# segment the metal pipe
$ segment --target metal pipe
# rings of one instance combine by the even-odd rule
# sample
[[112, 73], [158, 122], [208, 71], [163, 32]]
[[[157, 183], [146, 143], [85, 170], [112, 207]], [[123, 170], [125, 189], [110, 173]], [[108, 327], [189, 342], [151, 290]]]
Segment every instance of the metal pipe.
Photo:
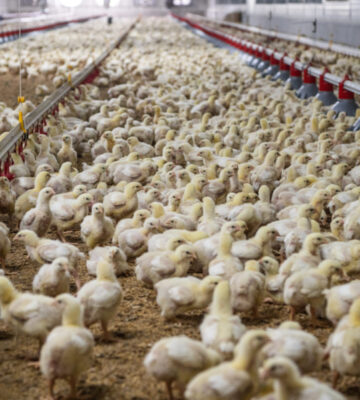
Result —
[[[43, 102], [31, 112], [24, 117], [24, 124], [26, 129], [29, 130], [40, 121], [42, 121], [71, 90], [85, 80], [88, 75], [98, 66], [99, 66], [106, 57], [123, 41], [130, 30], [134, 27], [138, 20], [137, 18], [125, 28], [119, 38], [115, 41], [95, 60], [72, 78], [72, 86], [67, 82], [63, 84], [60, 88], [55, 91]], [[0, 160], [1, 162], [5, 161], [9, 154], [15, 147], [17, 143], [25, 133], [21, 129], [19, 123], [0, 141]]]
[[[259, 45], [257, 45], [248, 41], [235, 38], [228, 34], [224, 34], [219, 31], [212, 29], [206, 28], [207, 30], [223, 36], [233, 40], [234, 41], [245, 45], [249, 45], [253, 48], [259, 48], [262, 52], [263, 48], [269, 56], [274, 53], [274, 57], [279, 60], [283, 57], [284, 53], [276, 52]], [[356, 94], [360, 94], [360, 84], [349, 80], [344, 82], [344, 88]], [[327, 72], [324, 76], [324, 80], [336, 86], [338, 86], [341, 81], [342, 83], [342, 78]], [[320, 69], [313, 67], [309, 67], [309, 74], [317, 78], [319, 78], [323, 71]], [[302, 71], [305, 69], [306, 65], [296, 60], [295, 65], [296, 69]], [[294, 61], [291, 57], [285, 56], [284, 61], [287, 65], [291, 65]], [[210, 20], [206, 18], [202, 17], [200, 18], [213, 22], [220, 23], [214, 20]], [[221, 20], [220, 24], [224, 24]], [[200, 16], [196, 16], [197, 18]]]
[[293, 35], [264, 29], [252, 26], [248, 26], [240, 23], [234, 23], [215, 19], [211, 19], [198, 15], [189, 13], [185, 14], [190, 18], [194, 18], [201, 19], [205, 21], [216, 23], [220, 25], [231, 27], [241, 30], [245, 30], [253, 33], [257, 33], [265, 36], [296, 42], [310, 46], [317, 47], [322, 49], [329, 50], [351, 56], [360, 57], [360, 49], [354, 48], [352, 47], [334, 43], [330, 46], [329, 42], [310, 38], [297, 35]]

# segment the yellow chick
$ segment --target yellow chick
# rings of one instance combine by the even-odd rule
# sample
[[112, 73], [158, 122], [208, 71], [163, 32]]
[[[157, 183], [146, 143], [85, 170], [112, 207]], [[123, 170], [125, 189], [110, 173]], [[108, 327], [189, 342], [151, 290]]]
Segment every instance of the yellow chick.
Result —
[[322, 245], [320, 249], [320, 254], [323, 259], [331, 259], [336, 260], [342, 264], [344, 273], [346, 276], [350, 273], [355, 272], [359, 270], [360, 248], [360, 241], [356, 240], [349, 241], [335, 241], [328, 243]]
[[157, 219], [150, 217], [145, 222], [143, 227], [139, 228], [127, 229], [122, 232], [117, 236], [113, 235], [113, 244], [119, 246], [124, 252], [128, 258], [134, 258], [139, 256], [147, 250], [148, 246], [148, 240], [152, 235], [161, 231], [161, 227], [159, 222]]
[[72, 145], [72, 139], [70, 135], [63, 135], [62, 138], [62, 146], [58, 153], [57, 152], [57, 157], [60, 164], [60, 165], [66, 162], [70, 162], [73, 168], [77, 168], [77, 154]]
[[[217, 255], [217, 249], [219, 248], [220, 240], [220, 232], [208, 238], [201, 238], [195, 242], [194, 246], [198, 255], [198, 261], [202, 268], [206, 271], [209, 264]], [[247, 225], [242, 221], [237, 221], [235, 222], [228, 222], [223, 225], [222, 231], [230, 233], [234, 240], [239, 237], [243, 238], [247, 229]]]
[[15, 210], [15, 195], [11, 188], [9, 180], [5, 176], [1, 176], [0, 179], [0, 213], [4, 214], [8, 214], [11, 218]]
[[310, 307], [310, 313], [313, 320], [315, 320], [317, 316], [324, 316], [325, 298], [323, 291], [329, 287], [332, 275], [336, 273], [343, 273], [339, 262], [331, 260], [323, 260], [317, 268], [306, 269], [293, 273], [285, 282], [283, 295], [284, 295], [284, 303], [290, 306], [290, 319], [294, 320], [296, 311], [309, 305]]
[[37, 293], [52, 297], [55, 297], [60, 294], [69, 292], [70, 286], [70, 282], [69, 263], [67, 258], [63, 257], [59, 257], [50, 264], [44, 264], [39, 270], [35, 276], [33, 280], [32, 287], [34, 292]]
[[100, 261], [105, 258], [111, 263], [116, 276], [123, 275], [129, 272], [130, 268], [127, 262], [127, 258], [125, 253], [120, 248], [113, 246], [98, 247], [93, 248], [89, 253], [89, 258], [86, 263], [87, 270], [90, 275], [96, 276], [96, 272], [97, 266]]
[[300, 372], [295, 363], [288, 358], [279, 356], [266, 360], [259, 372], [260, 376], [263, 380], [270, 379], [274, 380], [275, 382], [274, 386], [275, 392], [268, 397], [273, 398], [281, 398], [285, 396], [286, 399], [293, 400], [314, 400], [322, 398], [330, 400], [345, 400], [344, 396], [338, 392], [332, 389], [327, 385], [313, 378], [305, 377], [301, 377]]
[[142, 209], [135, 211], [133, 216], [132, 218], [128, 218], [122, 219], [117, 223], [114, 234], [114, 237], [117, 237], [119, 234], [128, 229], [138, 228], [142, 227], [146, 219], [150, 217], [150, 211], [145, 209]]
[[89, 190], [96, 187], [100, 181], [104, 181], [106, 177], [107, 167], [105, 164], [99, 163], [77, 174], [73, 179], [73, 185], [84, 184], [87, 188]]
[[360, 317], [360, 299], [356, 299], [351, 306], [349, 312], [348, 316], [344, 317], [330, 337], [327, 346], [327, 351], [330, 356], [329, 360], [330, 368], [333, 372], [333, 385], [335, 388], [341, 375], [348, 375], [357, 376], [360, 374], [359, 363], [359, 339]]
[[235, 351], [235, 356], [233, 361], [223, 363], [218, 366], [209, 369], [199, 374], [191, 380], [186, 389], [184, 397], [188, 400], [228, 400], [245, 398], [249, 398], [257, 390], [259, 378], [256, 371], [253, 367], [257, 354], [261, 349], [269, 340], [268, 335], [263, 330], [252, 330], [243, 335]]
[[216, 286], [221, 280], [221, 278], [208, 276], [201, 280], [197, 278], [189, 276], [190, 277], [164, 279], [156, 283], [154, 286], [157, 292], [157, 303], [161, 309], [161, 315], [167, 319], [171, 319], [178, 315], [194, 309], [205, 309], [210, 303], [213, 292]]
[[62, 164], [58, 173], [52, 175], [48, 182], [47, 181], [47, 186], [51, 187], [54, 191], [58, 194], [70, 191], [72, 189], [72, 185], [71, 176], [72, 167], [70, 162], [66, 162]]
[[271, 301], [282, 304], [283, 300], [282, 291], [284, 282], [286, 277], [282, 277], [278, 275], [279, 271], [279, 262], [275, 259], [271, 257], [263, 257], [258, 261], [260, 270], [262, 272], [265, 274], [265, 288], [267, 293], [270, 297]]
[[85, 255], [76, 247], [70, 244], [61, 242], [57, 240], [53, 240], [44, 238], [39, 238], [34, 231], [26, 230], [22, 230], [15, 236], [13, 240], [22, 242], [25, 246], [30, 258], [40, 264], [51, 263], [57, 258], [61, 257], [65, 257], [68, 259], [70, 267], [70, 272], [74, 275], [77, 286], [80, 287], [80, 282], [78, 279], [77, 269], [80, 260], [85, 258]]
[[53, 328], [61, 323], [62, 307], [54, 303], [54, 299], [50, 297], [28, 293], [22, 293], [17, 291], [9, 279], [0, 275], [0, 293], [1, 315], [7, 325], [13, 329], [16, 334], [24, 334], [36, 338], [39, 342], [40, 349], [46, 338], [46, 337]]
[[224, 279], [229, 279], [238, 272], [243, 270], [243, 265], [241, 261], [236, 257], [232, 255], [233, 238], [231, 231], [230, 233], [228, 227], [225, 223], [220, 233], [220, 241], [218, 249], [216, 258], [211, 261], [208, 266], [208, 271], [209, 275], [222, 277]]
[[345, 284], [335, 286], [329, 289], [323, 290], [327, 301], [326, 306], [326, 317], [336, 326], [339, 321], [347, 314], [352, 304], [356, 299], [360, 297], [360, 280], [357, 279]]
[[254, 237], [248, 240], [242, 240], [235, 242], [233, 246], [231, 251], [233, 255], [243, 261], [250, 260], [255, 260], [260, 258], [263, 256], [273, 256], [272, 249], [272, 245], [274, 241], [278, 235], [278, 232], [273, 228], [265, 226], [259, 229]]
[[35, 208], [33, 208], [26, 212], [20, 223], [20, 231], [25, 229], [34, 231], [39, 237], [45, 236], [49, 228], [51, 223], [52, 217], [49, 204], [52, 197], [55, 193], [53, 189], [49, 187], [45, 187], [45, 188], [41, 190], [37, 199]]
[[80, 231], [82, 239], [91, 250], [98, 245], [104, 244], [112, 238], [114, 231], [114, 225], [111, 219], [104, 215], [104, 206], [100, 203], [95, 203], [92, 208], [92, 215], [88, 216], [84, 218], [81, 224]]
[[200, 327], [201, 338], [203, 343], [208, 347], [212, 348], [221, 354], [224, 359], [231, 359], [232, 358], [235, 346], [246, 331], [246, 327], [242, 324], [239, 316], [234, 315], [232, 311], [230, 287], [228, 281], [221, 281], [215, 289], [209, 313], [205, 317]]
[[5, 270], [6, 266], [6, 259], [8, 254], [9, 254], [11, 247], [11, 242], [9, 238], [9, 229], [4, 223], [0, 222], [0, 264], [3, 270]]
[[50, 209], [52, 216], [52, 224], [56, 227], [58, 236], [62, 242], [66, 242], [63, 232], [72, 228], [82, 222], [85, 217], [88, 213], [89, 206], [93, 200], [93, 197], [89, 193], [85, 193], [74, 199], [71, 202], [70, 200], [62, 204], [58, 203], [50, 203]]
[[221, 358], [218, 353], [211, 349], [206, 348], [206, 346], [200, 342], [189, 338], [185, 336], [176, 336], [162, 339], [155, 343], [145, 358], [144, 365], [148, 373], [152, 375], [157, 380], [165, 383], [169, 400], [173, 400], [173, 384], [176, 383], [182, 392], [189, 381], [199, 373], [219, 363]]
[[123, 218], [130, 217], [138, 207], [138, 199], [136, 194], [142, 187], [140, 183], [136, 182], [132, 182], [127, 184], [123, 193], [116, 191], [108, 193], [104, 198], [103, 204], [106, 215], [118, 221]]
[[270, 338], [270, 342], [262, 349], [261, 353], [265, 358], [269, 358], [277, 356], [285, 357], [291, 360], [295, 363], [302, 373], [310, 373], [321, 369], [324, 352], [317, 338], [312, 334], [303, 330], [298, 322], [289, 321], [285, 321], [276, 329], [268, 328], [267, 332]]
[[203, 217], [200, 218], [199, 223], [197, 229], [199, 231], [205, 232], [206, 234], [210, 236], [220, 231], [223, 224], [224, 220], [216, 216], [215, 208], [215, 204], [214, 200], [210, 197], [203, 197]]
[[193, 247], [189, 245], [181, 245], [174, 251], [160, 251], [148, 252], [136, 259], [136, 266], [135, 270], [137, 279], [142, 282], [147, 286], [151, 287], [160, 280], [172, 277], [178, 277], [185, 276], [190, 268], [192, 263], [196, 260], [196, 253]]
[[159, 251], [164, 249], [168, 247], [168, 242], [174, 237], [179, 237], [183, 238], [186, 242], [195, 243], [203, 239], [207, 238], [206, 233], [198, 231], [188, 231], [184, 229], [170, 229], [162, 233], [153, 235], [148, 242], [148, 251]]
[[[320, 247], [329, 240], [321, 233], [312, 233], [307, 236], [299, 253], [293, 254], [288, 258], [281, 264], [279, 272], [283, 275], [288, 276], [293, 273], [298, 271], [307, 269], [317, 267], [321, 260]], [[329, 257], [322, 257], [325, 258], [331, 258]]]
[[118, 307], [123, 297], [123, 291], [120, 284], [117, 279], [113, 267], [113, 254], [111, 251], [97, 264], [96, 275], [96, 279], [86, 283], [77, 293], [77, 297], [84, 308], [84, 325], [89, 326], [100, 321], [103, 332], [103, 340], [110, 340], [111, 336], [108, 330], [108, 326], [110, 321], [115, 315]]
[[52, 330], [45, 343], [41, 351], [40, 360], [40, 368], [43, 375], [49, 382], [50, 399], [55, 399], [54, 388], [56, 380], [62, 379], [68, 382], [71, 387], [71, 397], [76, 399], [76, 388], [78, 380], [81, 374], [90, 367], [94, 341], [93, 337], [90, 331], [83, 326], [82, 315], [79, 302], [77, 299], [68, 294], [61, 294], [56, 300], [59, 306], [65, 307], [62, 319], [62, 325]]
[[245, 265], [245, 270], [234, 274], [229, 281], [231, 292], [231, 303], [234, 310], [242, 312], [247, 312], [251, 311], [251, 315], [256, 319], [258, 315], [258, 309], [261, 304], [263, 298], [265, 281], [265, 277], [260, 271], [260, 267], [256, 261], [248, 261]]
[[35, 184], [34, 189], [29, 190], [24, 193], [18, 197], [15, 203], [15, 214], [16, 218], [20, 221], [22, 219], [26, 212], [36, 205], [36, 200], [40, 192], [46, 185], [51, 176], [50, 173], [43, 171], [38, 174], [35, 179]]

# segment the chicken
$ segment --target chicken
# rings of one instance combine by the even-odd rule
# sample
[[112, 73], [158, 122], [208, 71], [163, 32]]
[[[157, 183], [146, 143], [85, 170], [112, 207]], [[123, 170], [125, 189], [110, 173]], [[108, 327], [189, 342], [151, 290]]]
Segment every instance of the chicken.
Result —
[[[198, 262], [202, 268], [206, 271], [208, 265], [217, 255], [217, 250], [219, 246], [220, 242], [220, 232], [208, 238], [204, 238], [202, 237], [197, 239], [194, 245], [198, 256]], [[234, 222], [228, 222], [223, 225], [222, 230], [230, 233], [233, 238], [243, 238], [247, 229], [246, 224], [242, 221], [238, 221]]]
[[345, 275], [351, 272], [355, 272], [359, 270], [360, 266], [359, 262], [360, 258], [360, 241], [356, 240], [352, 240], [350, 241], [334, 241], [329, 243], [323, 244], [320, 248], [320, 254], [322, 259], [331, 259], [336, 260], [342, 264]]
[[70, 288], [70, 283], [69, 264], [67, 258], [63, 257], [59, 257], [54, 260], [51, 264], [45, 264], [40, 268], [38, 272], [35, 276], [33, 280], [32, 286], [35, 293], [39, 293], [47, 296], [54, 297], [60, 294], [64, 293], [68, 293]]
[[231, 292], [231, 303], [233, 310], [243, 312], [251, 311], [254, 318], [258, 317], [258, 309], [262, 301], [265, 282], [265, 278], [259, 271], [259, 266], [254, 267], [252, 261], [248, 261], [245, 266], [245, 270], [234, 274], [229, 281]]
[[142, 227], [146, 219], [150, 217], [150, 211], [144, 209], [140, 209], [136, 211], [135, 210], [133, 217], [131, 218], [122, 219], [117, 223], [114, 234], [114, 238], [118, 237], [119, 234], [128, 229], [138, 228]]
[[128, 272], [130, 268], [127, 262], [127, 258], [125, 253], [119, 248], [114, 246], [107, 246], [103, 247], [96, 247], [89, 252], [89, 258], [86, 263], [88, 273], [95, 276], [98, 263], [105, 257], [109, 263], [112, 256], [112, 266], [116, 276], [124, 274]]
[[48, 172], [43, 171], [38, 174], [35, 179], [35, 185], [33, 189], [29, 190], [22, 194], [16, 199], [15, 206], [15, 214], [16, 218], [20, 221], [28, 210], [29, 210], [36, 205], [36, 201], [39, 193], [46, 185], [51, 176]]
[[15, 195], [11, 188], [9, 180], [5, 176], [1, 176], [0, 179], [0, 213], [4, 214], [8, 214], [12, 216], [15, 210]]
[[337, 261], [329, 260], [323, 260], [317, 268], [305, 269], [295, 272], [286, 280], [284, 287], [284, 303], [290, 306], [291, 314], [290, 318], [294, 321], [296, 310], [309, 305], [312, 318], [314, 319], [318, 316], [324, 317], [325, 305], [325, 299], [323, 291], [329, 287], [331, 282], [331, 277], [333, 274], [342, 272], [341, 266]]
[[196, 259], [196, 253], [192, 246], [188, 245], [182, 245], [172, 252], [171, 251], [159, 252], [158, 251], [145, 253], [140, 257], [136, 259], [136, 266], [135, 270], [137, 279], [142, 282], [147, 286], [151, 287], [155, 284], [163, 279], [174, 277], [181, 277], [186, 275], [191, 265]]
[[301, 377], [299, 370], [294, 362], [287, 358], [278, 356], [270, 359], [266, 361], [260, 371], [260, 375], [262, 379], [271, 379], [275, 380], [274, 391], [275, 398], [272, 394], [261, 399], [268, 399], [268, 400], [285, 396], [286, 399], [293, 400], [315, 400], [319, 399], [336, 400], [345, 400], [345, 397], [328, 386], [315, 379], [306, 377]]
[[7, 256], [10, 251], [11, 247], [11, 242], [9, 238], [9, 230], [7, 226], [4, 223], [0, 222], [0, 264], [3, 270], [5, 270], [6, 266], [6, 260]]
[[243, 261], [254, 259], [258, 259], [264, 256], [272, 256], [272, 243], [276, 238], [278, 234], [276, 230], [272, 228], [266, 227], [261, 227], [258, 231], [255, 237], [248, 240], [241, 240], [234, 243], [231, 251], [233, 255]]
[[83, 171], [76, 175], [73, 179], [73, 185], [76, 185], [83, 184], [87, 187], [87, 191], [95, 187], [100, 181], [104, 180], [106, 176], [107, 166], [104, 164], [98, 163], [100, 164], [96, 164], [90, 168]]
[[68, 294], [63, 294], [57, 297], [57, 304], [65, 307], [62, 319], [62, 325], [52, 330], [45, 343], [41, 351], [40, 360], [40, 368], [42, 373], [49, 382], [50, 399], [55, 399], [54, 390], [54, 386], [57, 379], [64, 379], [71, 385], [71, 397], [76, 399], [76, 388], [79, 377], [84, 371], [90, 367], [94, 341], [92, 334], [88, 329], [84, 329], [79, 301]]
[[45, 188], [41, 190], [38, 197], [36, 201], [36, 207], [29, 210], [25, 214], [20, 223], [20, 231], [25, 229], [33, 231], [40, 237], [45, 236], [49, 228], [51, 223], [52, 217], [49, 204], [51, 198], [55, 193], [53, 189], [49, 187], [45, 187]]
[[327, 301], [326, 306], [326, 317], [336, 326], [339, 321], [347, 314], [352, 304], [360, 295], [360, 280], [355, 280], [342, 285], [338, 285], [323, 291]]
[[220, 218], [216, 217], [215, 204], [213, 200], [209, 197], [203, 197], [203, 217], [200, 218], [197, 230], [204, 232], [210, 236], [216, 233], [221, 230], [221, 227], [225, 221]]
[[77, 286], [80, 287], [77, 270], [79, 261], [85, 257], [83, 253], [75, 246], [55, 240], [39, 238], [34, 231], [24, 230], [18, 233], [14, 238], [14, 240], [18, 240], [24, 244], [31, 259], [41, 264], [53, 262], [56, 258], [65, 257], [68, 259], [70, 268], [69, 267], [70, 272], [74, 275]]
[[14, 330], [16, 334], [24, 334], [35, 338], [39, 341], [40, 349], [43, 344], [48, 334], [53, 328], [61, 323], [61, 320], [63, 308], [56, 304], [52, 298], [46, 296], [27, 293], [22, 293], [16, 290], [8, 278], [0, 275], [0, 292], [1, 314], [6, 324]]
[[113, 267], [113, 261], [114, 255], [112, 251], [109, 251], [104, 259], [100, 260], [97, 265], [96, 274], [96, 279], [84, 284], [77, 294], [77, 297], [80, 303], [84, 308], [84, 323], [86, 327], [100, 321], [103, 332], [103, 338], [106, 340], [110, 340], [111, 336], [108, 330], [108, 326], [110, 321], [115, 315], [118, 307], [123, 297], [123, 293], [122, 288], [115, 275]]
[[170, 400], [174, 400], [172, 387], [175, 382], [180, 388], [183, 391], [187, 383], [194, 377], [202, 371], [215, 365], [220, 362], [220, 357], [217, 352], [211, 349], [207, 349], [201, 342], [191, 339], [185, 336], [176, 336], [162, 339], [155, 343], [145, 358], [144, 363], [146, 370], [159, 381], [165, 382], [168, 394]]
[[327, 239], [323, 234], [319, 233], [312, 233], [307, 236], [299, 253], [296, 253], [292, 255], [281, 264], [279, 273], [286, 277], [295, 272], [315, 267], [319, 264], [321, 260], [320, 253], [320, 246], [325, 243], [327, 243]]
[[114, 225], [111, 219], [104, 216], [104, 208], [101, 203], [97, 203], [92, 206], [92, 215], [84, 218], [81, 224], [80, 229], [81, 237], [82, 239], [91, 250], [96, 246], [104, 244], [112, 238], [114, 231]]
[[159, 221], [154, 218], [150, 217], [145, 222], [143, 228], [139, 228], [129, 229], [122, 232], [117, 236], [113, 235], [113, 244], [116, 245], [117, 244], [124, 252], [128, 258], [133, 258], [138, 257], [146, 251], [149, 238], [155, 233], [159, 232], [161, 229]]
[[[209, 275], [222, 277], [224, 279], [229, 279], [236, 273], [243, 270], [243, 264], [238, 258], [233, 256], [231, 252], [232, 251], [233, 241], [232, 234], [230, 233], [227, 225], [223, 225], [220, 235], [220, 241], [218, 249], [216, 258], [209, 263], [208, 268]], [[238, 229], [238, 226], [235, 226], [235, 229]]]
[[88, 213], [89, 206], [93, 200], [92, 196], [88, 193], [85, 193], [74, 199], [72, 201], [68, 201], [65, 203], [50, 203], [50, 209], [52, 216], [52, 224], [56, 226], [57, 230], [57, 234], [61, 241], [66, 242], [63, 232], [81, 223], [85, 217]]
[[360, 299], [356, 299], [351, 306], [349, 312], [348, 317], [343, 317], [346, 318], [346, 324], [344, 327], [341, 321], [335, 331], [330, 338], [327, 346], [327, 350], [330, 356], [329, 360], [330, 368], [333, 372], [333, 385], [335, 388], [340, 375], [348, 375], [357, 376], [360, 374], [359, 363], [359, 339], [360, 317]]
[[213, 299], [211, 304], [210, 311], [205, 317], [200, 326], [200, 330], [202, 342], [208, 347], [212, 348], [222, 355], [224, 359], [231, 359], [236, 345], [246, 330], [245, 326], [241, 322], [241, 318], [232, 314], [231, 295], [229, 283], [226, 281], [222, 281], [216, 287], [213, 295]]
[[106, 215], [118, 221], [123, 218], [131, 217], [134, 212], [138, 206], [138, 200], [136, 194], [141, 188], [141, 184], [135, 182], [127, 184], [123, 193], [116, 191], [108, 193], [104, 198], [103, 204]]
[[285, 321], [276, 329], [268, 328], [267, 332], [270, 338], [270, 342], [262, 349], [261, 353], [265, 358], [269, 358], [279, 356], [286, 357], [294, 362], [302, 373], [309, 373], [320, 370], [324, 353], [324, 352], [317, 338], [312, 334], [302, 330], [300, 325], [297, 322]]
[[258, 378], [256, 373], [253, 369], [253, 364], [259, 351], [270, 340], [264, 331], [258, 330], [252, 330], [243, 335], [239, 344], [236, 349], [233, 361], [223, 363], [218, 366], [209, 369], [199, 374], [191, 380], [186, 389], [184, 397], [188, 400], [227, 400], [241, 398], [249, 398], [253, 392], [255, 394], [258, 386]]
[[64, 162], [61, 166], [59, 171], [58, 174], [53, 174], [47, 183], [47, 186], [51, 187], [54, 191], [58, 194], [70, 191], [72, 189], [72, 185], [71, 176], [72, 166], [70, 162]]
[[156, 283], [154, 286], [157, 292], [157, 303], [161, 309], [161, 315], [167, 319], [171, 319], [180, 314], [193, 309], [202, 309], [207, 307], [210, 303], [213, 292], [216, 286], [221, 280], [221, 278], [208, 276], [201, 280], [197, 278], [189, 276], [190, 277], [179, 277], [164, 279]]
[[62, 164], [66, 162], [70, 162], [72, 167], [75, 168], [77, 167], [77, 154], [75, 150], [73, 149], [72, 144], [72, 139], [70, 135], [63, 135], [62, 138], [62, 146], [57, 155], [58, 160], [60, 164]]

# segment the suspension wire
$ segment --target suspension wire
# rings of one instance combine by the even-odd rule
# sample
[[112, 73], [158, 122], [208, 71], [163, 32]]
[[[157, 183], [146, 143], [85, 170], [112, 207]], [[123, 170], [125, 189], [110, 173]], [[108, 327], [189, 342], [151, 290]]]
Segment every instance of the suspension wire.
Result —
[[20, 65], [19, 72], [19, 97], [21, 100], [22, 94], [22, 66], [21, 47], [21, 19], [20, 15], [21, 9], [21, 0], [18, 0], [18, 46], [17, 45], [18, 49], [19, 67]]

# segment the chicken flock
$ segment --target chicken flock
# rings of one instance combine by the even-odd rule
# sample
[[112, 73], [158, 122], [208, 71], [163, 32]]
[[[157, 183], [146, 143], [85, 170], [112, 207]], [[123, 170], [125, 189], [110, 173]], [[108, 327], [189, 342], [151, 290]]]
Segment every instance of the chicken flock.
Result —
[[[174, 388], [187, 400], [273, 399], [278, 400], [338, 400], [346, 398], [335, 388], [344, 375], [360, 376], [360, 280], [355, 278], [360, 269], [360, 132], [347, 131], [355, 120], [342, 113], [336, 116], [315, 99], [300, 101], [286, 86], [263, 78], [239, 60], [239, 55], [218, 49], [168, 19], [147, 18], [138, 23], [121, 46], [104, 61], [99, 77], [110, 84], [104, 100], [96, 84], [83, 84], [70, 93], [56, 116], [48, 116], [44, 134], [31, 134], [22, 155], [13, 152], [12, 180], [0, 176], [0, 209], [5, 222], [0, 223], [0, 252], [2, 268], [0, 279], [1, 318], [15, 335], [27, 335], [38, 341], [40, 370], [49, 383], [51, 398], [56, 398], [55, 382], [60, 379], [67, 381], [75, 398], [78, 377], [90, 367], [93, 349], [98, 340], [113, 341], [111, 324], [125, 295], [120, 281], [124, 275], [135, 275], [140, 284], [156, 293], [159, 320], [176, 321], [196, 310], [203, 312], [199, 341], [185, 335], [161, 338], [148, 352], [143, 362], [149, 375], [165, 385], [170, 400], [174, 399]], [[8, 276], [7, 257], [11, 251], [10, 231], [16, 233], [12, 240], [24, 246], [33, 264], [39, 267], [33, 278], [32, 292], [21, 292]], [[274, 304], [288, 308], [288, 317], [280, 326], [249, 330], [242, 321], [242, 316], [261, 323], [261, 308]], [[313, 327], [326, 318], [334, 326], [325, 348], [297, 322], [298, 316], [305, 313]], [[333, 372], [333, 387], [306, 375], [327, 368]], [[67, 240], [68, 231], [77, 231], [86, 249], [86, 254]], [[103, 336], [95, 341], [90, 329], [93, 324], [100, 324]], [[85, 260], [89, 279], [84, 283], [79, 270]]]

